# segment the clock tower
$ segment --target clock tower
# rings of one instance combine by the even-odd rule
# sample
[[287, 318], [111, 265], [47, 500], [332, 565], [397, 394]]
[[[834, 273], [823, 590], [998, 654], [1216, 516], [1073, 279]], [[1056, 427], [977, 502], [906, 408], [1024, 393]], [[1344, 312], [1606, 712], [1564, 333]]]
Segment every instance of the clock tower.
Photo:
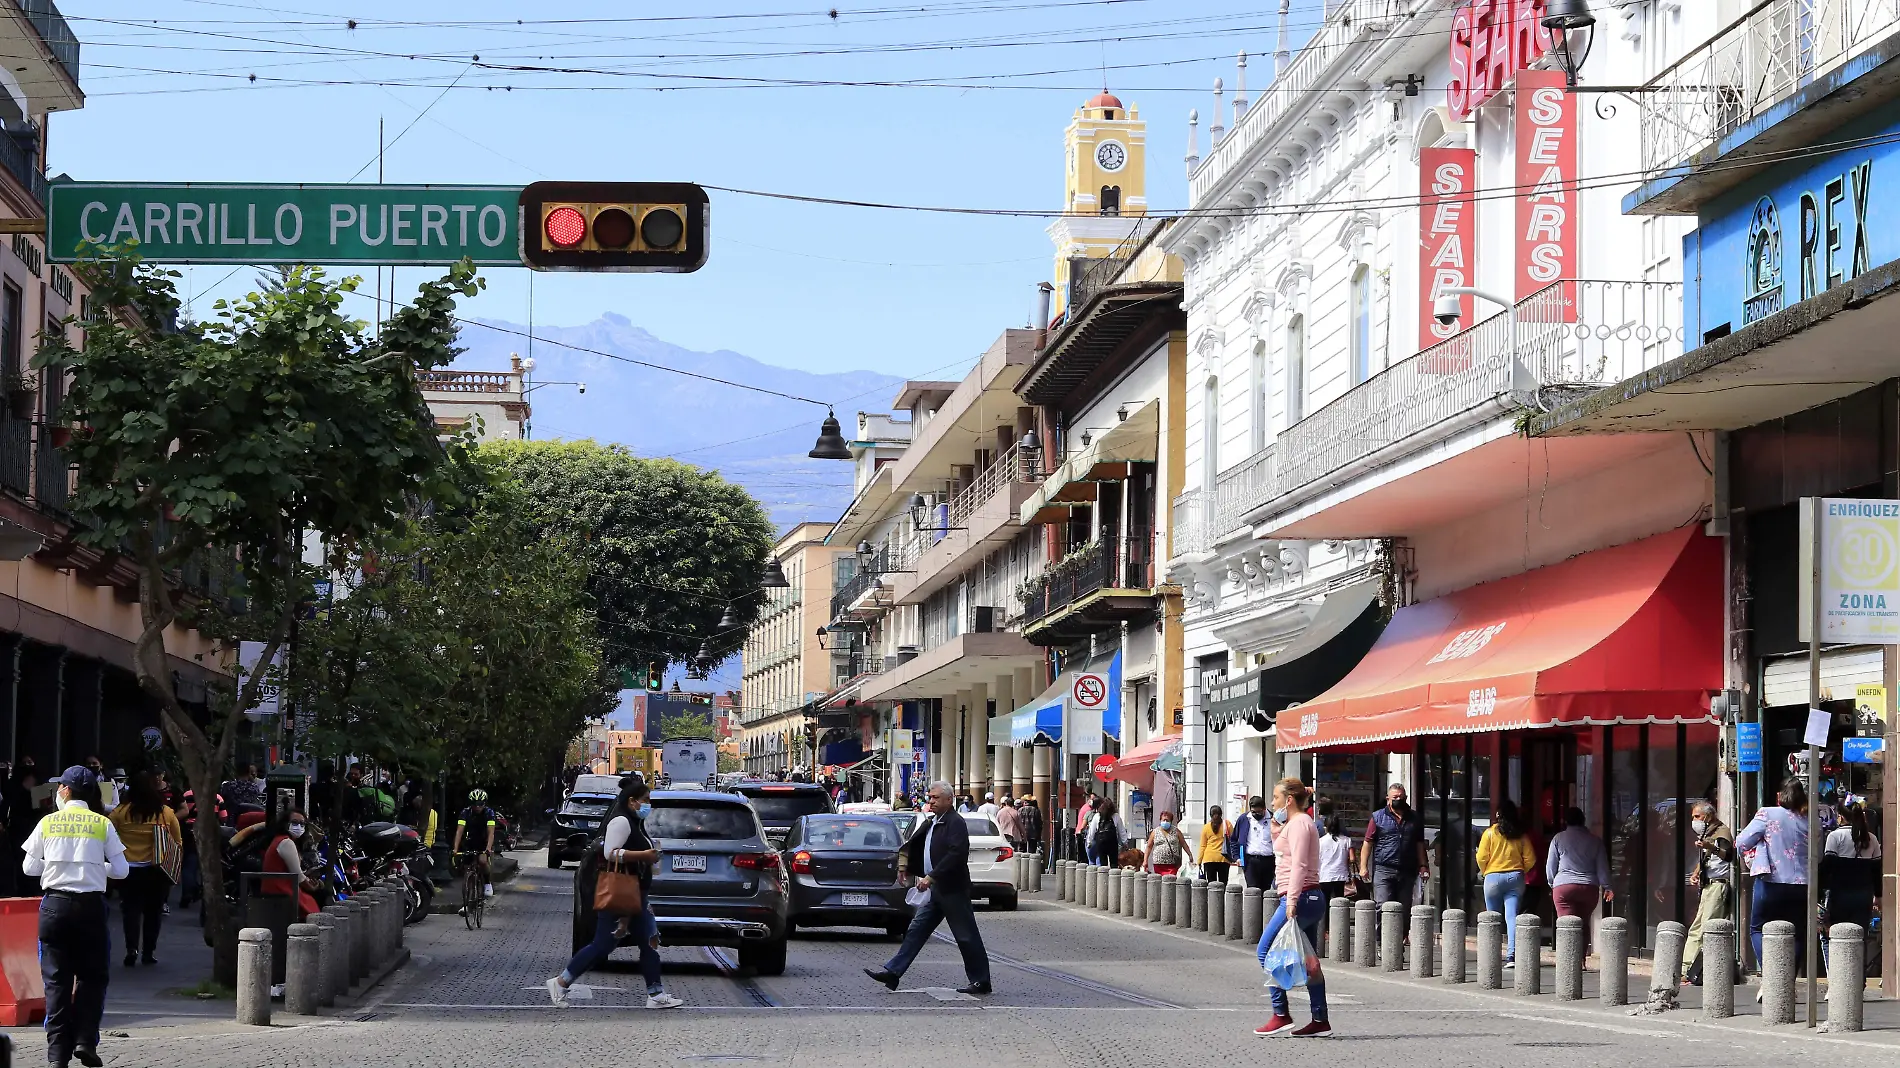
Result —
[[1056, 247], [1055, 280], [1060, 308], [1067, 308], [1070, 264], [1074, 259], [1108, 257], [1135, 229], [1146, 212], [1145, 177], [1145, 125], [1134, 108], [1124, 106], [1116, 96], [1104, 91], [1076, 110], [1066, 131], [1064, 214], [1047, 229]]

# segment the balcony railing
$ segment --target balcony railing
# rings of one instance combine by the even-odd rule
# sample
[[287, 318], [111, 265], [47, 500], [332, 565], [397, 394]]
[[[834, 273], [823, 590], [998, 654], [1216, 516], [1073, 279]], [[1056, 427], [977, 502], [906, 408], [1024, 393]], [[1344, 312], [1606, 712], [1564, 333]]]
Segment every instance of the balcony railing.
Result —
[[30, 423], [0, 411], [0, 486], [22, 495], [30, 495], [32, 491], [32, 428]]
[[1176, 497], [1172, 504], [1172, 553], [1176, 558], [1207, 552], [1212, 546], [1212, 497], [1200, 489], [1192, 489]]
[[1557, 282], [1515, 306], [1382, 371], [1284, 431], [1272, 447], [1219, 475], [1206, 543], [1240, 527], [1261, 507], [1357, 461], [1517, 390], [1595, 389], [1632, 376], [1682, 354], [1685, 332], [1681, 324], [1680, 283], [1568, 280]]
[[52, 0], [18, 0], [20, 7], [58, 62], [75, 84], [79, 83], [80, 57], [80, 42]]
[[497, 394], [518, 394], [523, 390], [519, 376], [510, 372], [486, 372], [441, 370], [417, 371], [418, 384], [423, 391], [434, 392]]
[[1138, 258], [1148, 245], [1173, 220], [1136, 218], [1129, 233], [1108, 255], [1100, 257], [1071, 257], [1069, 267], [1068, 308], [1071, 313], [1083, 306], [1096, 293], [1114, 284], [1131, 262]]
[[948, 527], [963, 527], [976, 510], [1014, 483], [1039, 481], [1042, 475], [1032, 466], [1033, 458], [1024, 454], [1018, 443], [1005, 451], [968, 486], [951, 500], [948, 515]]
[[1022, 619], [1027, 623], [1048, 616], [1101, 589], [1149, 590], [1154, 586], [1153, 535], [1143, 534], [1092, 543], [1052, 570], [1027, 599]]
[[839, 619], [850, 606], [879, 584], [881, 577], [887, 574], [908, 571], [914, 567], [915, 555], [911, 546], [894, 548], [887, 546], [878, 550], [869, 557], [857, 557], [857, 573], [833, 594], [830, 619]]
[[4, 168], [31, 196], [34, 202], [43, 210], [46, 200], [46, 181], [43, 170], [39, 165], [37, 149], [37, 133], [30, 127], [9, 127], [0, 123], [0, 168]]
[[37, 502], [43, 509], [63, 517], [68, 514], [72, 473], [71, 469], [62, 450], [42, 440], [35, 456], [35, 495]]
[[1900, 28], [1900, 0], [1764, 0], [1653, 78], [1639, 95], [1643, 169], [1652, 175], [1679, 164], [1840, 66]]

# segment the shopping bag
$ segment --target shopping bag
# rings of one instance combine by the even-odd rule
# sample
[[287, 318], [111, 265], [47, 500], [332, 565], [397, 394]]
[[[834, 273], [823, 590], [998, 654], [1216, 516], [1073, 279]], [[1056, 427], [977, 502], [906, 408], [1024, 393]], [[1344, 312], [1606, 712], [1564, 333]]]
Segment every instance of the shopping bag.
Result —
[[906, 903], [914, 908], [922, 908], [929, 902], [931, 892], [928, 887], [920, 887], [913, 885], [907, 892], [905, 898]]
[[636, 870], [630, 865], [625, 866], [603, 861], [597, 872], [594, 906], [596, 911], [617, 915], [632, 915], [641, 911], [643, 900], [641, 884]]
[[182, 858], [182, 843], [173, 837], [167, 825], [162, 822], [155, 822], [153, 832], [155, 851], [155, 862], [174, 885], [180, 881]]
[[1313, 950], [1296, 922], [1289, 916], [1269, 946], [1263, 962], [1267, 985], [1289, 990], [1303, 987], [1308, 979], [1309, 961], [1313, 963]]

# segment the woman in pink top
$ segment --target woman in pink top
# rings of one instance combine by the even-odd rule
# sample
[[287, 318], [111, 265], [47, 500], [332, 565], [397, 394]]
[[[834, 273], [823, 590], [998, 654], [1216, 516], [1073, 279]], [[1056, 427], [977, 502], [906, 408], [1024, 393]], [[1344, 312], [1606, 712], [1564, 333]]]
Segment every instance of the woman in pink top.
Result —
[[1307, 960], [1311, 1021], [1295, 1029], [1286, 990], [1270, 986], [1273, 1017], [1254, 1033], [1262, 1037], [1289, 1033], [1295, 1037], [1325, 1037], [1331, 1033], [1317, 949], [1321, 922], [1327, 908], [1325, 894], [1319, 887], [1319, 832], [1308, 811], [1311, 790], [1298, 778], [1286, 778], [1274, 788], [1271, 812], [1274, 828], [1279, 903], [1260, 940], [1257, 953], [1264, 970], [1267, 950], [1290, 917], [1305, 935], [1314, 952]]

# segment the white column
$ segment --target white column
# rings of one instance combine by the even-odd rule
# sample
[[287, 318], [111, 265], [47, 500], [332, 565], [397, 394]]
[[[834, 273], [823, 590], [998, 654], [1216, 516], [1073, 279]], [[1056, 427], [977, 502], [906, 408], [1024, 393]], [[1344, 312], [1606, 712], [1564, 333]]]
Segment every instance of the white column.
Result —
[[966, 719], [967, 786], [974, 799], [980, 803], [983, 793], [989, 789], [988, 765], [989, 761], [987, 705], [989, 690], [988, 683], [973, 684], [970, 690], [969, 710]]
[[1184, 796], [1180, 799], [1184, 813], [1192, 813], [1195, 820], [1204, 819], [1207, 803], [1204, 762], [1206, 758], [1209, 735], [1202, 709], [1202, 671], [1196, 664], [1186, 667], [1184, 685], [1183, 757], [1185, 762]]
[[[1012, 795], [1013, 750], [1006, 745], [991, 745], [991, 764], [990, 791], [995, 793], [999, 801], [1005, 796]], [[1019, 699], [1015, 690], [1013, 673], [998, 677], [993, 684], [998, 719], [1007, 719], [1013, 712]]]
[[[1034, 762], [1027, 751], [1018, 751], [1012, 759], [1012, 793], [1019, 799], [1035, 789], [1041, 801], [1046, 802], [1048, 794], [1046, 786], [1037, 786], [1032, 774], [1032, 766], [1043, 766]], [[1033, 668], [1022, 668], [1014, 672], [1012, 699], [1017, 708], [1023, 707], [1036, 698], [1038, 688], [1034, 684], [1035, 672]]]

